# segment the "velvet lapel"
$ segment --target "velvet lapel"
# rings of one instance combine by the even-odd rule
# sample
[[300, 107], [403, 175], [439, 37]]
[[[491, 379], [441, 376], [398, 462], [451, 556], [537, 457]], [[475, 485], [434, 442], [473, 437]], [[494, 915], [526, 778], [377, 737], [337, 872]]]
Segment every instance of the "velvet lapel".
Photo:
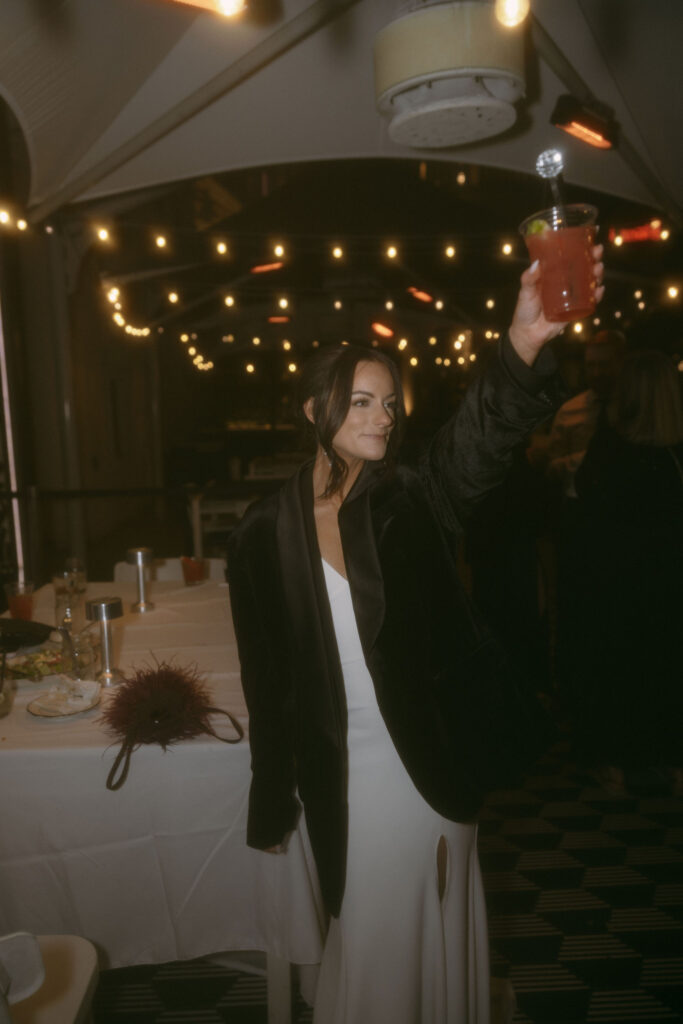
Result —
[[373, 521], [371, 502], [372, 489], [370, 485], [378, 478], [378, 468], [366, 464], [356, 483], [342, 505], [339, 514], [340, 532], [355, 614], [362, 645], [367, 660], [375, 644], [384, 619], [385, 611], [385, 599], [382, 573], [377, 550]]
[[[303, 664], [308, 665], [316, 678], [313, 685], [324, 686], [323, 674], [327, 674], [330, 687], [339, 697], [343, 682], [326, 585], [317, 540], [313, 509], [312, 463], [308, 463], [287, 481], [282, 492], [277, 517], [277, 543], [286, 601], [293, 633], [294, 646], [301, 656]], [[341, 724], [345, 733], [346, 723], [343, 711], [344, 701], [336, 700], [342, 719]]]

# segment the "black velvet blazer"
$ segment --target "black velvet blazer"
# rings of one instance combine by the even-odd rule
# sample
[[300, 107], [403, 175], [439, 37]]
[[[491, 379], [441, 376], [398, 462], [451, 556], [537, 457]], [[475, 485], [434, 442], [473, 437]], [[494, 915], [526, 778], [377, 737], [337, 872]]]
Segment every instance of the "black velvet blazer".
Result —
[[[455, 569], [454, 532], [483, 495], [501, 480], [515, 445], [552, 412], [560, 397], [551, 375], [538, 371], [539, 362], [554, 365], [551, 354], [545, 353], [532, 371], [522, 363], [506, 340], [495, 361], [470, 387], [458, 411], [434, 438], [418, 471], [368, 462], [339, 510], [339, 525], [353, 604], [366, 661], [375, 686], [379, 707], [397, 750], [416, 787], [436, 811], [451, 820], [468, 821], [474, 818], [483, 799], [452, 743], [437, 695], [454, 672], [467, 672], [467, 661], [480, 643], [483, 627], [473, 615]], [[253, 779], [251, 785], [247, 842], [256, 848], [279, 844], [295, 826], [301, 799], [326, 905], [333, 916], [339, 913], [344, 889], [347, 834], [347, 713], [343, 681], [314, 523], [311, 462], [292, 477], [279, 492], [253, 505], [231, 537], [228, 555], [228, 577], [246, 701], [249, 708]]]

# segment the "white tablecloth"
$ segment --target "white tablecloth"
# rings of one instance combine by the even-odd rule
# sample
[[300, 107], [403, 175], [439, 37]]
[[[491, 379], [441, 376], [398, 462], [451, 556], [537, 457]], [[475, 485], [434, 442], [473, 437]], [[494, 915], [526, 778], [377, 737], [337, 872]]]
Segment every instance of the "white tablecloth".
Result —
[[[10, 714], [0, 720], [0, 934], [22, 929], [37, 933], [77, 933], [96, 943], [104, 965], [109, 967], [191, 958], [223, 950], [263, 950], [299, 964], [319, 961], [325, 922], [310, 848], [303, 828], [293, 836], [287, 855], [275, 856], [248, 849], [244, 840], [250, 770], [248, 740], [232, 746], [207, 736], [170, 746], [165, 754], [158, 745], [140, 747], [132, 756], [129, 778], [118, 792], [109, 791], [104, 783], [118, 749], [100, 722], [102, 706], [72, 717], [52, 720], [32, 716], [25, 707], [45, 684], [20, 682]], [[209, 582], [192, 588], [169, 582], [152, 584], [148, 594], [156, 609], [142, 616], [129, 613], [136, 591], [133, 584], [90, 584], [87, 596], [117, 595], [123, 598], [125, 615], [114, 627], [115, 659], [122, 670], [173, 658], [178, 665], [196, 664], [211, 686], [215, 706], [232, 711], [247, 727], [227, 585]], [[37, 595], [34, 619], [54, 622], [52, 587], [44, 587]], [[231, 734], [229, 719], [215, 715], [213, 722], [220, 735]]]

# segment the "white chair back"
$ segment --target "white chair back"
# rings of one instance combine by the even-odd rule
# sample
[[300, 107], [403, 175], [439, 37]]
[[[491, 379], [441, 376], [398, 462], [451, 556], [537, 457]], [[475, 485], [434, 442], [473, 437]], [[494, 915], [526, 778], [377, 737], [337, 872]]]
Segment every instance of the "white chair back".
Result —
[[79, 936], [68, 935], [36, 936], [23, 932], [0, 937], [0, 1023], [5, 1024], [87, 1024], [91, 1020], [90, 1009], [98, 978], [97, 954], [93, 944]]

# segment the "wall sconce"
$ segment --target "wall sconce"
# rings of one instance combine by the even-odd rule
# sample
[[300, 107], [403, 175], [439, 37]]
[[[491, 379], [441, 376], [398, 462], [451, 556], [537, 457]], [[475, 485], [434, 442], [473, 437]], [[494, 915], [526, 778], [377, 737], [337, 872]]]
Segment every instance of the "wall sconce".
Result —
[[617, 126], [607, 108], [597, 104], [586, 105], [571, 95], [566, 94], [559, 97], [550, 118], [551, 123], [590, 145], [599, 148], [608, 149], [617, 144]]

